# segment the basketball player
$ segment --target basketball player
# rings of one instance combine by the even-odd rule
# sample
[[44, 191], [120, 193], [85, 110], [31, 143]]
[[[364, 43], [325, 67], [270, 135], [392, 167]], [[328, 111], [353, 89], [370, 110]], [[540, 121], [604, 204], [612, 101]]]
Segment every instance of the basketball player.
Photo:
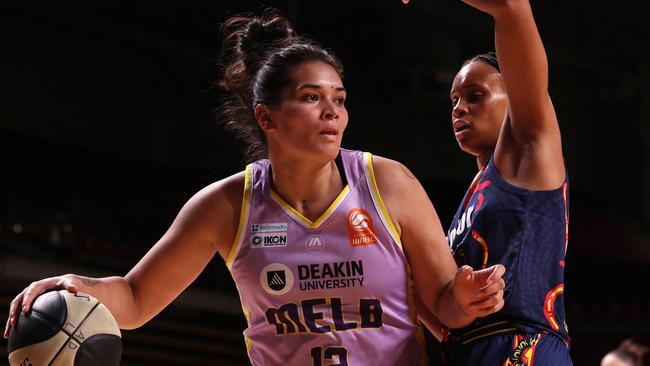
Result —
[[565, 321], [563, 294], [564, 269], [568, 230], [568, 193], [559, 126], [548, 92], [548, 70], [546, 54], [538, 32], [528, 0], [465, 0], [464, 2], [492, 16], [495, 22], [496, 53], [480, 55], [466, 61], [455, 77], [451, 90], [453, 132], [461, 149], [477, 158], [478, 172], [455, 215], [447, 236], [457, 263], [472, 266], [475, 271], [499, 262], [509, 268], [504, 277], [507, 286], [504, 295], [505, 304], [502, 310], [485, 318], [477, 319], [466, 328], [454, 330], [446, 337], [447, 361], [448, 365], [519, 365], [552, 366], [571, 365], [568, 330]]
[[236, 283], [249, 327], [244, 332], [250, 361], [256, 365], [418, 365], [421, 352], [411, 295], [414, 286], [428, 309], [450, 328], [469, 325], [475, 318], [493, 313], [503, 307], [503, 265], [473, 271], [468, 265], [459, 271], [449, 250], [435, 210], [417, 179], [402, 165], [392, 160], [339, 148], [348, 119], [345, 103], [346, 91], [341, 80], [342, 68], [338, 60], [316, 43], [296, 35], [283, 15], [271, 10], [260, 16], [247, 15], [230, 18], [222, 27], [224, 73], [221, 85], [231, 96], [222, 113], [228, 124], [248, 140], [255, 158], [268, 157], [248, 165], [246, 170], [206, 187], [187, 202], [166, 234], [125, 277], [94, 278], [66, 275], [34, 282], [12, 301], [5, 337], [20, 310], [27, 312], [35, 297], [47, 290], [59, 288], [90, 293], [108, 306], [123, 329], [139, 328], [178, 296], [199, 274], [216, 252], [223, 257]]

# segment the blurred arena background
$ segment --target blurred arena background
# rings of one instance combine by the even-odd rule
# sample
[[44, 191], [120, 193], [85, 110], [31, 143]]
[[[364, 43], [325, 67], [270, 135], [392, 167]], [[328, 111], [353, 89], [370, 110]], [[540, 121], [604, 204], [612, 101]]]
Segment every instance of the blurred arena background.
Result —
[[[39, 0], [6, 0], [0, 6], [0, 320], [4, 326], [9, 302], [17, 292], [37, 278], [71, 272], [88, 275], [125, 274], [164, 232], [184, 202], [201, 187], [243, 169], [242, 149], [214, 120], [213, 110], [218, 106], [218, 92], [214, 87], [218, 24], [234, 13], [263, 8], [255, 1], [115, 2], [54, 2]], [[565, 292], [575, 365], [594, 365], [623, 339], [632, 336], [650, 344], [650, 76], [650, 28], [642, 2], [620, 2], [544, 0], [532, 2], [550, 60], [550, 89], [560, 120], [571, 183], [571, 220]], [[492, 20], [457, 1], [412, 0], [406, 7], [399, 0], [313, 1], [286, 0], [265, 2], [284, 10], [299, 30], [337, 52], [345, 64], [350, 122], [343, 146], [393, 158], [407, 164], [423, 182], [446, 228], [475, 171], [475, 161], [458, 149], [451, 130], [448, 91], [452, 77], [462, 61], [477, 52], [493, 49]], [[216, 257], [195, 284], [166, 310], [142, 329], [124, 332], [124, 365], [248, 365], [242, 334], [245, 323], [232, 279], [221, 259]], [[7, 365], [6, 343], [0, 341], [0, 365]]]

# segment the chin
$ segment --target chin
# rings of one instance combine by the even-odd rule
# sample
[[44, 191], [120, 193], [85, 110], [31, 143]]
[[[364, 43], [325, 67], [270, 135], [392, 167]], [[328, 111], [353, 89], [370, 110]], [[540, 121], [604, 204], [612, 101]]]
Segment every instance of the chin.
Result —
[[458, 141], [459, 146], [462, 151], [473, 156], [477, 156], [480, 155], [480, 150], [473, 146], [469, 144]]
[[318, 157], [318, 160], [324, 162], [329, 162], [335, 160], [338, 155], [340, 151], [340, 145], [332, 146], [325, 146], [315, 152]]

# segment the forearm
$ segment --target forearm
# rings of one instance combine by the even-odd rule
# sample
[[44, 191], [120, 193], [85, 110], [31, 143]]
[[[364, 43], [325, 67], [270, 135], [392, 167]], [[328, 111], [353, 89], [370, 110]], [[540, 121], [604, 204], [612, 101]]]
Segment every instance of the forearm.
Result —
[[444, 324], [450, 328], [461, 328], [466, 326], [473, 322], [475, 318], [467, 315], [462, 311], [461, 307], [456, 298], [453, 291], [453, 280], [442, 290], [438, 299], [435, 313], [436, 313], [439, 320]]
[[98, 278], [94, 278], [73, 274], [69, 274], [64, 276], [72, 280], [78, 291], [86, 293], [96, 298], [108, 308], [116, 320], [120, 328], [125, 329], [131, 329], [136, 328], [145, 322], [141, 319], [140, 312], [135, 300], [135, 297], [131, 286], [125, 278], [117, 276]]
[[495, 42], [501, 70], [509, 97], [517, 99], [519, 91], [527, 91], [523, 95], [534, 95], [539, 98], [546, 98], [548, 91], [548, 63], [546, 53], [534, 19], [529, 0], [508, 0], [507, 5], [492, 14], [495, 21]]

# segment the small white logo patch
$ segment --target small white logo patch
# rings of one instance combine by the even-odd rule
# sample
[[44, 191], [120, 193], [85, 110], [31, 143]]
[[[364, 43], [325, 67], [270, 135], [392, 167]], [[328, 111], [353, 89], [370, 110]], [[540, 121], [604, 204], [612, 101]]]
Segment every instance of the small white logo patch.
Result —
[[319, 253], [323, 250], [325, 243], [322, 238], [316, 235], [315, 235], [308, 237], [305, 243], [305, 244], [307, 251], [314, 253]]
[[287, 246], [287, 233], [265, 233], [263, 234], [253, 234], [251, 237], [251, 247], [254, 248], [285, 247]]
[[268, 293], [274, 295], [282, 295], [290, 291], [294, 282], [294, 277], [292, 272], [288, 266], [280, 263], [273, 263], [264, 267], [260, 274], [260, 283], [263, 289]]

